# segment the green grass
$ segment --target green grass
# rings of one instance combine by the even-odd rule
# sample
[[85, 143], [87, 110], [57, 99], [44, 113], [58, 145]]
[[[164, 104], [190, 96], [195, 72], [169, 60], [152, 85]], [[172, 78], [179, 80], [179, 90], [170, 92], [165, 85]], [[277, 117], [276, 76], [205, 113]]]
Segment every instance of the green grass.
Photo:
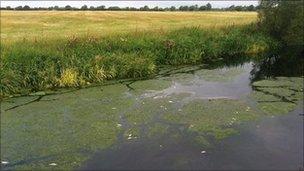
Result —
[[[80, 87], [103, 82], [112, 79], [150, 77], [157, 73], [160, 65], [176, 65], [208, 63], [222, 59], [237, 58], [241, 55], [255, 55], [272, 49], [276, 47], [277, 43], [270, 38], [262, 34], [255, 30], [255, 25], [241, 26], [242, 24], [251, 22], [241, 22], [236, 26], [230, 26], [227, 24], [212, 30], [205, 27], [199, 27], [200, 23], [197, 21], [197, 27], [186, 27], [178, 29], [173, 29], [174, 27], [163, 32], [159, 32], [154, 30], [137, 32], [133, 32], [129, 30], [127, 34], [113, 34], [108, 36], [104, 36], [89, 34], [76, 36], [76, 35], [65, 37], [64, 26], [62, 31], [58, 30], [54, 37], [35, 39], [31, 35], [26, 39], [14, 39], [12, 38], [8, 41], [2, 38], [1, 51], [1, 95], [6, 96], [14, 94], [26, 94], [37, 91], [53, 89], [61, 87]], [[159, 13], [142, 13], [154, 20], [167, 20], [170, 15], [196, 18], [201, 16], [209, 16], [209, 22], [211, 16], [217, 14], [223, 17], [222, 13], [165, 13], [164, 18], [159, 18]], [[235, 16], [250, 15], [246, 13], [237, 15], [234, 13], [225, 13]], [[19, 31], [12, 29], [12, 34], [18, 35]], [[77, 16], [81, 14], [76, 13], [72, 13], [62, 18], [64, 18], [73, 14]], [[46, 15], [42, 11], [42, 18]], [[73, 16], [71, 22], [75, 24]], [[3, 33], [10, 32], [4, 29]], [[232, 18], [227, 17], [227, 22]], [[26, 17], [32, 13], [26, 13]], [[3, 27], [9, 27], [5, 23]], [[16, 22], [21, 19], [17, 17]], [[178, 18], [174, 18], [183, 23]], [[74, 33], [78, 33], [76, 28]], [[31, 32], [36, 33], [33, 29]]]

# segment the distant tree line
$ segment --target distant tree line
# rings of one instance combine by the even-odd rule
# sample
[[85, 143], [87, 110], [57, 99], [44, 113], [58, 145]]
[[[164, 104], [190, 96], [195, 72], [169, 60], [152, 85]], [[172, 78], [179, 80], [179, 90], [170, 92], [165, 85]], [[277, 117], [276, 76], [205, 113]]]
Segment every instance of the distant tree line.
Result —
[[212, 8], [211, 4], [209, 2], [208, 4], [200, 6], [196, 5], [186, 6], [182, 6], [178, 7], [178, 8], [174, 6], [162, 8], [157, 6], [152, 8], [145, 6], [139, 8], [131, 7], [123, 7], [113, 6], [107, 7], [103, 5], [95, 7], [93, 6], [88, 7], [87, 5], [83, 5], [83, 6], [79, 8], [70, 6], [71, 5], [67, 5], [64, 7], [55, 6], [47, 7], [31, 7], [27, 5], [23, 6], [18, 6], [14, 8], [13, 8], [9, 6], [5, 7], [1, 7], [1, 10], [50, 10], [65, 11], [69, 10], [78, 11], [208, 11], [212, 10], [217, 11], [255, 11], [259, 9], [259, 6], [249, 5], [251, 6], [235, 6], [233, 5], [229, 7], [225, 8]]

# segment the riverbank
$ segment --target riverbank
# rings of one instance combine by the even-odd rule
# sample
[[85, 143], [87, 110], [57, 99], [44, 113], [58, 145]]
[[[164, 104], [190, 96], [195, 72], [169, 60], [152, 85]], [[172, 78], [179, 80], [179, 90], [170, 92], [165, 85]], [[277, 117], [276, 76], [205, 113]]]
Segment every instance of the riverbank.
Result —
[[129, 78], [141, 78], [150, 77], [157, 73], [160, 65], [206, 64], [220, 60], [227, 60], [244, 56], [254, 56], [268, 51], [272, 51], [278, 47], [278, 43], [269, 37], [257, 31], [254, 25], [246, 26], [232, 26], [215, 30], [203, 29], [199, 27], [186, 28], [160, 33], [151, 32], [133, 33], [106, 37], [84, 36], [72, 36], [66, 39], [49, 40], [42, 39], [17, 41], [13, 43], [2, 43], [1, 46], [1, 82], [2, 96], [8, 96], [14, 94], [28, 94], [32, 92], [51, 90], [63, 87], [79, 87], [102, 83], [106, 80]]

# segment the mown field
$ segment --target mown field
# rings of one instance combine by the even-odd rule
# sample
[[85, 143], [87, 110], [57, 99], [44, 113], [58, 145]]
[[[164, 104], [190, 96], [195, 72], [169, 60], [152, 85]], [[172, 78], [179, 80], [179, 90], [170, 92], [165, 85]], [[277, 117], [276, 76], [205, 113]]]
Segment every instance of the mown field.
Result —
[[62, 87], [79, 87], [102, 83], [106, 80], [128, 78], [137, 78], [150, 77], [158, 73], [160, 65], [181, 65], [206, 64], [216, 61], [225, 60], [263, 53], [275, 49], [279, 44], [268, 36], [256, 29], [257, 13], [253, 12], [62, 12], [46, 11], [28, 12], [1, 11], [1, 82], [0, 87], [2, 96], [17, 94], [28, 94], [32, 92], [50, 90]]
[[214, 28], [225, 27], [229, 25], [244, 25], [257, 21], [257, 12], [130, 12], [122, 11], [118, 12], [92, 11], [83, 11], [79, 12], [65, 11], [36, 11], [32, 12], [26, 11], [1, 11], [1, 39], [6, 40], [11, 40], [21, 38], [38, 37], [36, 38], [45, 37], [49, 38], [64, 37], [70, 35], [77, 35], [96, 34], [102, 36], [106, 36], [114, 34], [142, 31], [165, 31], [184, 27], [199, 26], [203, 28]]

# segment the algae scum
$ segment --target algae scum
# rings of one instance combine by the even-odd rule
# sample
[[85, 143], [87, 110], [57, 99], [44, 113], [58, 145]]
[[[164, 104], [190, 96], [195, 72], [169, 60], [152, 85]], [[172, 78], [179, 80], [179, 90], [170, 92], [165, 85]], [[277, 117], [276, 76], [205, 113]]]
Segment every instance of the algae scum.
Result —
[[[250, 72], [253, 68], [253, 63], [246, 63], [235, 67], [224, 67], [216, 69], [207, 69], [201, 66], [176, 68], [172, 69], [162, 70], [158, 76], [149, 80], [123, 82], [110, 85], [93, 87], [59, 94], [21, 97], [4, 100], [1, 104], [1, 166], [3, 170], [34, 169], [108, 169], [113, 168], [111, 164], [117, 162], [122, 165], [121, 169], [151, 168], [151, 164], [159, 163], [167, 169], [190, 169], [189, 163], [195, 158], [203, 161], [202, 156], [211, 154], [218, 143], [233, 135], [238, 135], [240, 125], [263, 118], [274, 118], [294, 110], [302, 100], [303, 90], [303, 77], [276, 77], [252, 82]], [[146, 159], [150, 161], [140, 163], [141, 159]], [[152, 155], [154, 151], [158, 151], [157, 155]], [[128, 163], [131, 167], [123, 163]]]

